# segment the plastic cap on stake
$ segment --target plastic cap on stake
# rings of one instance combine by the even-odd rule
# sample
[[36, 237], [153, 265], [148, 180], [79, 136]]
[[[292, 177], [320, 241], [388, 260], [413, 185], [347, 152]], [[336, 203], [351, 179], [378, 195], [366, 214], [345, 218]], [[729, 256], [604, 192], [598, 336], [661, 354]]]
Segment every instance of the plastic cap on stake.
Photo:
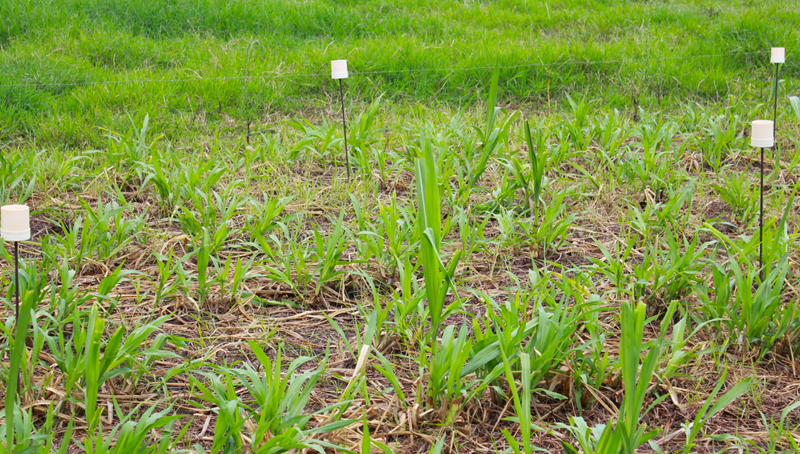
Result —
[[4, 240], [13, 242], [29, 240], [31, 235], [30, 226], [29, 207], [24, 205], [7, 205], [0, 208], [0, 235]]
[[785, 63], [785, 48], [781, 47], [775, 47], [771, 49], [771, 63], [776, 64], [781, 64]]
[[764, 148], [772, 147], [774, 144], [773, 125], [773, 121], [765, 120], [754, 120], [752, 123], [751, 140], [751, 144], [753, 147]]
[[331, 60], [331, 75], [332, 79], [344, 79], [348, 78], [347, 60]]

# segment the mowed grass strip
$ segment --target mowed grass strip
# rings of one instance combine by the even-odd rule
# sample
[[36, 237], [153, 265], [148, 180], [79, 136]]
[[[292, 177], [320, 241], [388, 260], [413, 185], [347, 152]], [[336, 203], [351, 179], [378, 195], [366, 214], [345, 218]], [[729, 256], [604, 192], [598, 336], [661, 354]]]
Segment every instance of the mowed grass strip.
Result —
[[[226, 128], [242, 133], [248, 124], [268, 122], [273, 114], [320, 116], [330, 105], [336, 87], [328, 75], [330, 59], [347, 58], [353, 75], [347, 82], [349, 102], [363, 105], [382, 93], [395, 106], [412, 104], [469, 106], [484, 98], [493, 66], [501, 65], [500, 96], [502, 102], [535, 108], [560, 109], [565, 94], [588, 97], [607, 106], [636, 109], [638, 105], [670, 110], [693, 101], [718, 104], [734, 100], [761, 101], [769, 94], [769, 46], [784, 46], [790, 49], [783, 88], [793, 92], [796, 82], [791, 46], [800, 36], [794, 25], [800, 21], [800, 11], [786, 3], [716, 2], [480, 2], [430, 2], [218, 1], [13, 1], [0, 1], [0, 137], [44, 146], [97, 147], [104, 143], [105, 131], [128, 129], [131, 119], [151, 115], [153, 132], [179, 137]], [[317, 76], [288, 77], [294, 74], [313, 74]]]

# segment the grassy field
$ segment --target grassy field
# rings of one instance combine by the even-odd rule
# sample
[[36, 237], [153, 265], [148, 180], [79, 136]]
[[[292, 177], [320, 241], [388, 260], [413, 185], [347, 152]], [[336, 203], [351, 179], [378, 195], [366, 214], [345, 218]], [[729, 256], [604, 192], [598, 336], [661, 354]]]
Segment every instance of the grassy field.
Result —
[[[792, 3], [659, 1], [631, 2], [212, 1], [0, 0], [0, 204], [23, 203], [31, 206], [33, 237], [21, 245], [21, 310], [15, 315], [12, 245], [1, 240], [0, 445], [10, 453], [256, 453], [305, 452], [468, 453], [800, 452], [800, 384], [795, 357], [800, 341], [800, 202], [800, 105], [795, 55], [800, 11]], [[759, 260], [759, 153], [749, 146], [750, 121], [772, 116], [770, 46], [788, 48], [777, 95], [777, 147], [765, 151], [763, 265]], [[347, 57], [352, 75], [345, 83], [349, 154], [346, 160], [336, 84], [330, 79], [329, 60]]]
[[[417, 107], [471, 106], [483, 98], [493, 66], [505, 66], [501, 73], [501, 100], [528, 109], [559, 110], [566, 93], [587, 98], [602, 105], [635, 111], [636, 104], [670, 111], [695, 101], [725, 105], [732, 102], [756, 102], [767, 98], [764, 82], [770, 73], [767, 50], [772, 46], [789, 46], [799, 40], [797, 8], [786, 2], [451, 2], [425, 2], [339, 1], [267, 2], [207, 0], [153, 1], [3, 0], [0, 7], [0, 137], [26, 137], [43, 147], [94, 148], [104, 147], [107, 131], [128, 130], [130, 116], [139, 122], [150, 114], [153, 132], [181, 142], [201, 131], [233, 137], [245, 135], [249, 124], [255, 131], [271, 130], [275, 117], [324, 116], [336, 89], [327, 72], [330, 59], [347, 58], [353, 72], [369, 73], [348, 80], [348, 99], [363, 106], [382, 93], [395, 105]], [[785, 87], [795, 91], [797, 65], [790, 56]]]

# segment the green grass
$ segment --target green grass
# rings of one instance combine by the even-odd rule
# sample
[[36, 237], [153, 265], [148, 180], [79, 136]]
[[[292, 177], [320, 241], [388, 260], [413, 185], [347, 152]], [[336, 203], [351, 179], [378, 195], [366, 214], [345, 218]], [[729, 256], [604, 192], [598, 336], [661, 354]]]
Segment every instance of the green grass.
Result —
[[[329, 77], [329, 60], [348, 58], [353, 76], [346, 82], [350, 102], [367, 103], [381, 92], [396, 105], [472, 105], [482, 98], [492, 66], [501, 65], [501, 103], [558, 111], [565, 94], [584, 95], [603, 105], [628, 109], [641, 105], [673, 109], [691, 101], [715, 103], [763, 98], [769, 46], [789, 47], [786, 87], [795, 87], [796, 63], [792, 63], [791, 44], [800, 41], [800, 13], [788, 3], [732, 2], [509, 2], [430, 2], [224, 1], [35, 1], [3, 0], [0, 4], [0, 135], [4, 140], [21, 140], [47, 146], [102, 147], [106, 129], [123, 130], [130, 116], [140, 121], [148, 113], [153, 120], [153, 130], [176, 142], [217, 132], [230, 136], [266, 129], [276, 116], [329, 116], [335, 84]], [[694, 57], [730, 53], [741, 55], [699, 58]], [[314, 76], [288, 77], [293, 74], [319, 74]]]

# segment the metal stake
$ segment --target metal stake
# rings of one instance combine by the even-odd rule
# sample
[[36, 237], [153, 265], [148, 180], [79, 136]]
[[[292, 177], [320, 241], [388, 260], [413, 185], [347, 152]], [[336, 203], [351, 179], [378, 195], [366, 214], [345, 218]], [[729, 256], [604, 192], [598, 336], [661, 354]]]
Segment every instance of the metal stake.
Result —
[[773, 86], [773, 137], [777, 137], [775, 133], [777, 128], [777, 109], [778, 87], [778, 82], [780, 71], [780, 64], [776, 63], [775, 68]]
[[[759, 250], [760, 276], [762, 283], [764, 280], [763, 244], [763, 213], [764, 159], [764, 149], [762, 146], [760, 157], [760, 214], [759, 227], [760, 231]], [[776, 62], [773, 80], [773, 141], [776, 137], [777, 113], [778, 85], [778, 81], [780, 72], [780, 64]], [[780, 164], [776, 157], [776, 169]], [[773, 146], [777, 145], [776, 141]]]
[[347, 178], [349, 183], [350, 177], [350, 171], [348, 150], [347, 141], [347, 135], [346, 122], [344, 101], [343, 90], [343, 86], [342, 79], [339, 79], [340, 97], [341, 108], [342, 114], [342, 120], [344, 136], [344, 149], [346, 161], [347, 171]]
[[764, 164], [764, 148], [760, 146], [760, 212], [759, 227], [760, 231], [759, 248], [760, 276], [762, 283], [764, 280], [763, 245], [763, 208]]
[[15, 325], [18, 331], [19, 317], [20, 294], [19, 277], [19, 261], [18, 242], [14, 242], [15, 268]]

